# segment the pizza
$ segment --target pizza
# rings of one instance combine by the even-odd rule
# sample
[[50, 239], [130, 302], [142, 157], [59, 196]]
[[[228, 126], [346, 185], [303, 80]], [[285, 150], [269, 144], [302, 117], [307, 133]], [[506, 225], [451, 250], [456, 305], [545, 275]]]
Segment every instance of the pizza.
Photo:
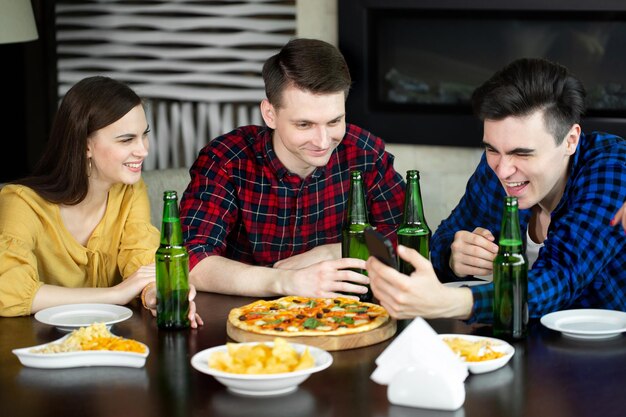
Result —
[[247, 331], [259, 334], [289, 337], [290, 336], [346, 335], [370, 331], [381, 326], [390, 320], [389, 314], [382, 306], [343, 297], [331, 298], [313, 298], [293, 296], [286, 296], [275, 300], [259, 300], [241, 307], [234, 308], [229, 312], [228, 321], [232, 326]]

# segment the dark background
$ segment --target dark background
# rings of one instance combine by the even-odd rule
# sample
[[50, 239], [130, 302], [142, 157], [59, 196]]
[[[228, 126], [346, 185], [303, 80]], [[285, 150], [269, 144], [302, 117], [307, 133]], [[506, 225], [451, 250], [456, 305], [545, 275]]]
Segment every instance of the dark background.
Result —
[[[381, 100], [379, 92], [385, 84], [383, 67], [394, 65], [393, 57], [398, 58], [398, 68], [407, 63], [409, 68], [428, 67], [429, 61], [417, 62], [416, 54], [410, 53], [411, 42], [394, 42], [385, 34], [397, 32], [409, 39], [415, 35], [418, 44], [429, 35], [420, 32], [420, 19], [442, 21], [450, 27], [450, 35], [442, 38], [456, 39], [467, 47], [477, 47], [475, 54], [448, 45], [452, 58], [451, 63], [463, 62], [462, 57], [468, 54], [472, 55], [470, 60], [489, 58], [484, 64], [492, 64], [494, 71], [511, 61], [497, 53], [497, 42], [480, 37], [472, 38], [480, 30], [455, 32], [454, 19], [462, 24], [485, 19], [526, 22], [541, 21], [551, 22], [570, 21], [574, 22], [571, 26], [574, 31], [590, 21], [606, 21], [606, 26], [615, 23], [623, 26], [626, 21], [626, 3], [622, 0], [522, 0], [338, 0], [339, 46], [349, 65], [353, 84], [345, 106], [351, 122], [370, 129], [387, 142], [465, 147], [481, 147], [482, 125], [472, 114], [470, 103], [460, 101], [455, 104], [420, 104]], [[595, 109], [589, 107], [581, 123], [584, 132], [599, 130], [626, 137], [626, 107], [615, 110]], [[618, 69], [626, 65], [625, 39], [612, 37], [606, 54], [618, 59]], [[559, 49], [555, 57], [565, 57], [570, 61], [562, 63], [576, 74], [575, 65], [585, 66], [587, 57], [570, 49]], [[542, 50], [531, 35], [525, 49], [520, 49], [517, 58]], [[620, 75], [611, 81], [620, 85], [620, 94], [626, 84], [623, 72], [617, 71]], [[465, 85], [473, 84], [477, 86], [488, 78], [478, 81], [474, 78], [463, 80]], [[579, 75], [589, 92], [593, 85], [590, 81]], [[442, 76], [441, 81], [448, 81], [442, 72], [430, 74], [435, 77]], [[388, 32], [382, 32], [380, 22], [386, 22]], [[433, 44], [441, 39], [432, 33]], [[397, 54], [388, 54], [400, 45]], [[444, 51], [447, 47], [443, 46], [437, 52]]]
[[54, 57], [54, 1], [32, 0], [33, 9], [39, 36], [37, 40], [23, 43], [0, 44], [0, 54], [2, 61], [0, 68], [0, 79], [2, 83], [3, 109], [0, 113], [0, 126], [2, 126], [2, 152], [0, 156], [0, 183], [10, 181], [27, 175], [32, 169], [43, 151], [48, 135], [52, 114], [54, 114], [57, 100], [56, 87], [56, 61]]

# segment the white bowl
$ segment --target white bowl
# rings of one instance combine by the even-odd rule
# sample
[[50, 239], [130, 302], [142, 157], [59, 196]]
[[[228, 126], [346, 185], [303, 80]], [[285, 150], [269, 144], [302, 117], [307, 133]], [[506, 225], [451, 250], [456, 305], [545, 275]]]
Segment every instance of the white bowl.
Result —
[[[332, 356], [326, 351], [316, 347], [289, 342], [300, 355], [307, 347], [316, 362], [312, 368], [285, 373], [267, 374], [235, 374], [221, 371], [208, 367], [208, 358], [215, 352], [227, 350], [227, 346], [223, 345], [203, 350], [195, 354], [191, 360], [192, 367], [201, 372], [212, 376], [234, 393], [242, 395], [255, 396], [270, 396], [286, 394], [295, 391], [299, 385], [312, 374], [328, 368], [333, 362]], [[258, 345], [258, 341], [249, 343], [241, 343], [241, 345]], [[269, 346], [273, 346], [273, 342], [264, 342]]]
[[479, 336], [459, 334], [440, 334], [441, 339], [448, 338], [459, 338], [467, 340], [471, 342], [484, 341], [488, 341], [492, 349], [495, 351], [504, 353], [504, 355], [498, 358], [490, 360], [478, 361], [473, 362], [469, 361], [462, 361], [467, 365], [470, 372], [474, 374], [484, 373], [493, 371], [506, 365], [514, 354], [515, 350], [513, 346], [503, 340], [494, 338]]

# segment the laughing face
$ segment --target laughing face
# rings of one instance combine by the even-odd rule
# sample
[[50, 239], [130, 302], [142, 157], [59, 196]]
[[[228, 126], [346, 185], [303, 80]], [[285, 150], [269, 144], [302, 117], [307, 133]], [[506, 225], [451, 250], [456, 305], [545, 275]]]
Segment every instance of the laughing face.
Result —
[[580, 125], [574, 124], [560, 145], [556, 145], [554, 138], [547, 130], [544, 122], [543, 111], [539, 110], [529, 116], [523, 117], [508, 117], [502, 120], [485, 120], [483, 142], [486, 149], [487, 162], [498, 177], [507, 194], [518, 198], [519, 208], [527, 209], [537, 205], [551, 213], [562, 197], [566, 184], [570, 157], [576, 150], [580, 133]]
[[304, 178], [313, 172], [315, 168], [325, 166], [328, 162], [333, 151], [345, 136], [345, 97], [343, 92], [327, 94], [314, 94], [289, 85], [282, 93], [282, 104], [280, 108], [276, 108], [265, 99], [261, 104], [261, 109], [263, 117], [268, 127], [274, 129], [273, 138], [273, 147], [279, 159], [288, 170]]
[[144, 110], [142, 106], [138, 105], [117, 121], [93, 133], [88, 140], [87, 156], [91, 159], [91, 169], [90, 182], [96, 181], [108, 188], [115, 183], [133, 184], [140, 180], [143, 161], [148, 153], [148, 127]]

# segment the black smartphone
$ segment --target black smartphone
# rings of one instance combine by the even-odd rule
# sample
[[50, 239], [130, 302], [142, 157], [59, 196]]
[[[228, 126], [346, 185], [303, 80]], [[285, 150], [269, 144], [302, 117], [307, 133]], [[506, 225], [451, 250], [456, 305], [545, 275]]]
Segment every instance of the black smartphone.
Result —
[[367, 227], [364, 231], [365, 239], [370, 255], [375, 257], [385, 264], [398, 270], [398, 265], [396, 253], [393, 245], [391, 241], [371, 227]]

